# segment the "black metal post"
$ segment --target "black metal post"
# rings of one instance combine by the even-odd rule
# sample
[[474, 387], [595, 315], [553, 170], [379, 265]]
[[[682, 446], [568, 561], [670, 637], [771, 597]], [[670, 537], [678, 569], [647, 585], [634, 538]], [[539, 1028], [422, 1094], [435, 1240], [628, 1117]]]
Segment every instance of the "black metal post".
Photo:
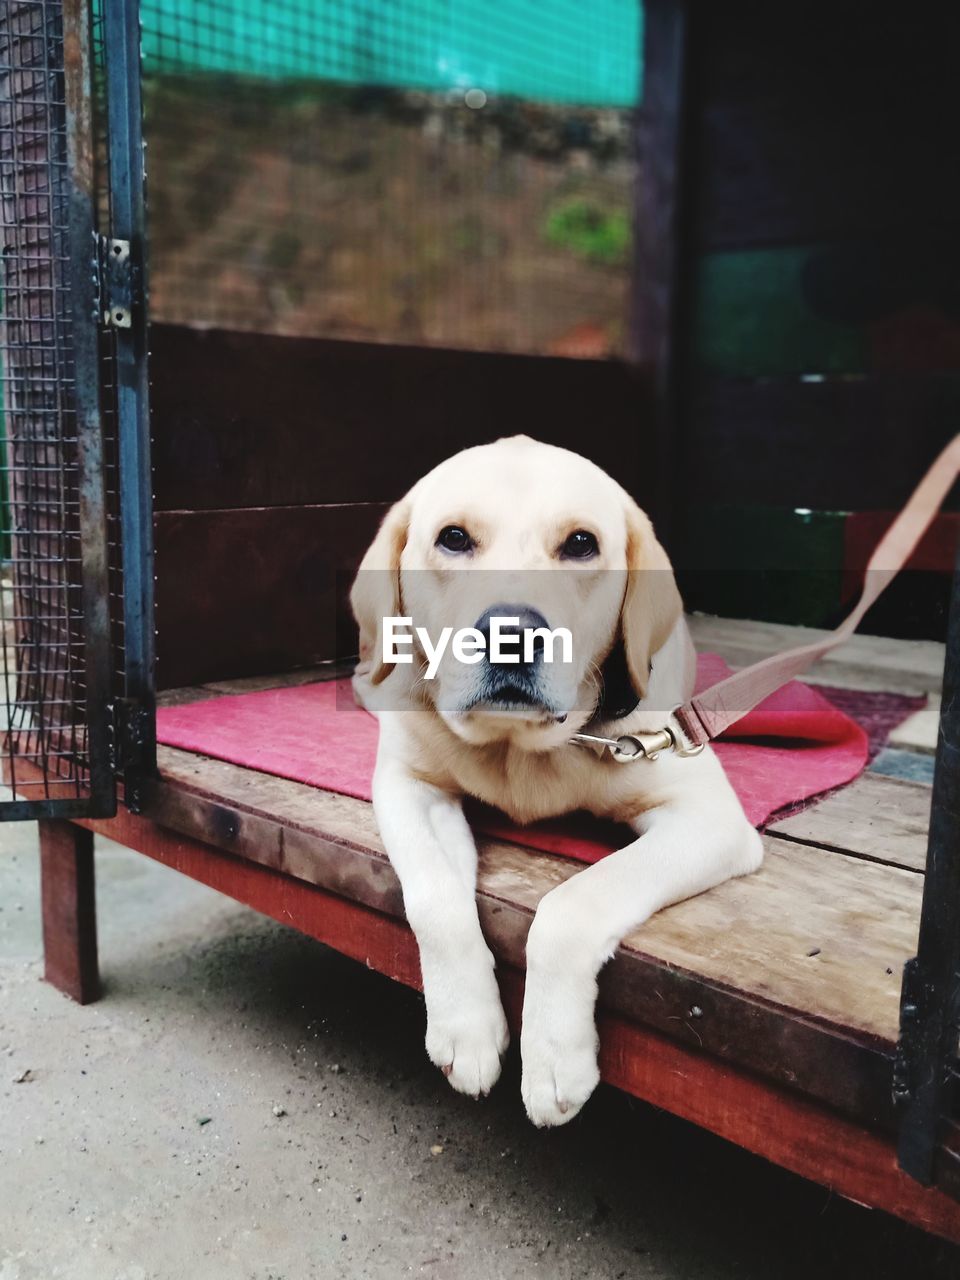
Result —
[[76, 415], [79, 492], [79, 522], [84, 633], [84, 655], [90, 795], [87, 813], [111, 817], [117, 806], [111, 735], [111, 655], [103, 430], [100, 395], [99, 322], [95, 268], [94, 173], [89, 5], [86, 0], [64, 0], [63, 18], [67, 156], [69, 179], [69, 233], [71, 326], [76, 377]]
[[118, 752], [128, 808], [139, 809], [141, 781], [156, 769], [154, 568], [147, 334], [147, 262], [142, 119], [139, 0], [104, 0], [104, 25], [108, 110], [108, 147], [112, 241], [129, 245], [130, 310], [115, 327], [122, 556], [124, 591], [125, 695], [118, 718]]
[[957, 1052], [960, 991], [960, 557], [959, 553], [953, 583], [948, 629], [942, 704], [933, 788], [926, 872], [917, 956], [905, 966], [901, 1011], [901, 1036], [898, 1052], [896, 1088], [903, 1103], [899, 1144], [900, 1167], [926, 1185], [935, 1181], [937, 1151], [949, 1098], [951, 1069]]
[[672, 551], [677, 551], [681, 431], [680, 383], [685, 305], [688, 301], [690, 256], [687, 231], [690, 170], [689, 119], [691, 20], [689, 0], [646, 0], [643, 12], [643, 101], [638, 111], [636, 147], [638, 161], [632, 278], [631, 356], [650, 380], [655, 427], [657, 484], [651, 490], [660, 496], [652, 513], [659, 536]]

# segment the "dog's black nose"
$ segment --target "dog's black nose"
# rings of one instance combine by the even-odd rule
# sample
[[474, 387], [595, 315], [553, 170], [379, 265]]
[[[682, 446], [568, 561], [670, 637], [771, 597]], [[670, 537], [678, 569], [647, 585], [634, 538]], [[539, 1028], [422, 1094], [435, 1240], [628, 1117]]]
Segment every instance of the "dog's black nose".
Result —
[[[491, 623], [494, 618], [517, 620], [509, 622], [501, 622], [498, 628], [501, 636], [522, 635], [527, 631], [537, 629], [548, 629], [547, 619], [537, 610], [524, 604], [496, 603], [485, 610], [475, 624], [475, 629], [481, 633], [489, 646]], [[535, 660], [540, 660], [544, 651], [544, 641], [542, 636], [534, 636], [532, 650]], [[523, 661], [524, 648], [522, 643], [518, 646], [511, 644], [507, 650], [511, 653], [517, 653], [519, 660]]]

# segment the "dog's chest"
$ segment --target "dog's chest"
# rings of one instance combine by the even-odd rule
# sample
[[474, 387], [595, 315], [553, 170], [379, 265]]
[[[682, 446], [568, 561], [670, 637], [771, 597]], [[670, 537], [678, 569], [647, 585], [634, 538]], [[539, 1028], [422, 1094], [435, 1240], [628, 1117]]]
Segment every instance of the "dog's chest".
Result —
[[457, 771], [457, 783], [464, 791], [500, 809], [515, 821], [524, 823], [559, 814], [581, 806], [578, 770], [574, 761], [559, 762], [550, 755], [531, 756], [529, 752], [505, 751], [499, 758], [491, 752], [491, 757], [471, 762], [469, 767]]
[[417, 735], [409, 760], [416, 775], [443, 789], [474, 797], [502, 811], [514, 821], [523, 824], [582, 810], [622, 822], [663, 801], [659, 764], [622, 765], [573, 744], [562, 745], [548, 752], [537, 753], [504, 744], [492, 747], [478, 747], [461, 742], [452, 735], [441, 741], [434, 735]]
[[[622, 784], [627, 779], [617, 770], [609, 776], [604, 764], [589, 752], [572, 746], [547, 753], [532, 753], [515, 748], [478, 752], [474, 749], [452, 755], [447, 762], [448, 776], [457, 789], [497, 808], [519, 823], [524, 824], [582, 809], [608, 814], [621, 809], [620, 787], [610, 787], [611, 780]], [[634, 813], [644, 806], [632, 799], [628, 806]]]

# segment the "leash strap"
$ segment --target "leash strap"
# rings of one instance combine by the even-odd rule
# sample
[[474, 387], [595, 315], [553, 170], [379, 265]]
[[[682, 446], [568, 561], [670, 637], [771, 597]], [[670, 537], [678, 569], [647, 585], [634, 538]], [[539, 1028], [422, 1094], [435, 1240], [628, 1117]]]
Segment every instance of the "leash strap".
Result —
[[960, 471], [960, 436], [956, 436], [936, 459], [874, 551], [868, 563], [861, 595], [845, 621], [822, 639], [784, 651], [740, 670], [676, 708], [672, 714], [688, 743], [694, 748], [706, 745], [787, 682], [809, 669], [816, 661], [850, 637], [868, 611], [910, 557], [948, 495]]

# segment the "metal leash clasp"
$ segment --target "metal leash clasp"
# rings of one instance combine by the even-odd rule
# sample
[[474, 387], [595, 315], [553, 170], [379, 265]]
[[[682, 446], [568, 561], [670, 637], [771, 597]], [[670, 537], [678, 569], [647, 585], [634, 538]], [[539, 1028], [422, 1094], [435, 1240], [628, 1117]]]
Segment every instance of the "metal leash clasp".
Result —
[[641, 731], [616, 738], [610, 738], [584, 733], [575, 734], [571, 740], [575, 742], [587, 742], [604, 746], [609, 750], [614, 759], [623, 764], [640, 759], [656, 760], [662, 752], [670, 752], [682, 758], [697, 756], [704, 750], [703, 744], [688, 747], [671, 727], [665, 726], [657, 731]]

